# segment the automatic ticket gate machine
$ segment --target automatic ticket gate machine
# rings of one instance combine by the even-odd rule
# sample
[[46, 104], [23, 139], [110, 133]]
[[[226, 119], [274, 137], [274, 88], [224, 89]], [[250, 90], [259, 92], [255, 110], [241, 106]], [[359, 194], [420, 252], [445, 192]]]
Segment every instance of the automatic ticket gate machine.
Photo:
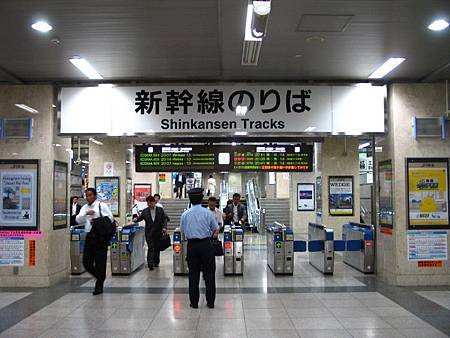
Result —
[[70, 232], [70, 250], [71, 270], [71, 274], [78, 275], [84, 273], [85, 269], [83, 263], [83, 257], [86, 234], [84, 226], [74, 226], [76, 227], [71, 227]]
[[343, 224], [342, 237], [343, 241], [360, 241], [360, 246], [359, 250], [351, 251], [348, 250], [343, 252], [343, 262], [364, 273], [374, 273], [375, 258], [374, 237], [375, 230], [373, 225], [362, 224], [358, 223]]
[[130, 274], [142, 266], [145, 262], [144, 244], [145, 242], [145, 228], [136, 224], [132, 224], [121, 228], [119, 227], [111, 243], [111, 269], [113, 275], [126, 275]]
[[283, 274], [292, 275], [294, 271], [294, 235], [292, 229], [285, 226], [285, 225], [275, 222], [273, 225], [267, 228], [266, 236], [267, 240], [267, 261], [269, 267], [275, 275], [279, 275]]
[[224, 275], [243, 275], [244, 269], [244, 247], [243, 243], [244, 237], [244, 231], [241, 227], [233, 225], [234, 226], [226, 226], [224, 229], [224, 238], [223, 242], [224, 256]]
[[313, 223], [308, 223], [308, 243], [309, 259], [309, 263], [317, 269], [325, 274], [333, 274], [334, 270], [334, 234], [332, 229], [328, 229], [325, 225]]
[[173, 238], [173, 267], [174, 275], [188, 275], [187, 252], [187, 241], [184, 236], [179, 227], [174, 231]]

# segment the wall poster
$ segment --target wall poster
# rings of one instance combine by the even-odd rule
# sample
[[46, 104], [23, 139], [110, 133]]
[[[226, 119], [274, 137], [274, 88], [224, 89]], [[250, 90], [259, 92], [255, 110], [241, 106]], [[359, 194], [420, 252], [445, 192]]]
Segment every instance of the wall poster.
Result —
[[393, 207], [393, 184], [392, 177], [393, 179], [392, 166], [392, 160], [387, 160], [385, 161], [379, 162], [378, 167], [379, 196], [379, 223], [381, 232], [387, 234], [392, 234], [393, 230], [393, 218], [394, 214]]
[[138, 209], [141, 210], [145, 209], [147, 206], [146, 198], [151, 195], [152, 195], [152, 188], [151, 184], [137, 183], [135, 184], [134, 185], [134, 194], [133, 192], [134, 198], [134, 204], [137, 205]]
[[120, 177], [95, 177], [95, 185], [97, 193], [97, 198], [101, 201], [108, 204], [112, 212], [113, 216], [120, 216]]
[[407, 158], [408, 215], [408, 229], [442, 229], [449, 228], [449, 215], [448, 202], [449, 198], [448, 183], [448, 158]]
[[297, 210], [300, 211], [315, 211], [315, 191], [314, 193], [315, 184], [313, 183], [298, 183], [297, 186]]
[[39, 186], [39, 160], [0, 160], [0, 189], [2, 196], [0, 203], [0, 230], [37, 230], [39, 225], [39, 198], [38, 194]]
[[448, 254], [447, 231], [409, 231], [407, 234], [408, 256], [408, 261], [428, 261], [441, 260], [445, 261], [448, 260]]
[[0, 266], [24, 266], [25, 254], [25, 242], [24, 238], [0, 238]]
[[53, 186], [53, 230], [66, 228], [68, 224], [67, 222], [68, 194], [68, 164], [64, 162], [54, 161], [54, 171], [53, 175], [54, 179]]
[[353, 199], [353, 176], [330, 176], [329, 179], [328, 189], [329, 195], [329, 214], [332, 216], [353, 216], [354, 212], [353, 208], [354, 204]]

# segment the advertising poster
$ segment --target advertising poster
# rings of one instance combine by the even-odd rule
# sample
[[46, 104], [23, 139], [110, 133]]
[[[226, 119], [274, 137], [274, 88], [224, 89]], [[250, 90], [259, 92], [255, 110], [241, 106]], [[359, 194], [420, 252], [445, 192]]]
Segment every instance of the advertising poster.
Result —
[[120, 182], [119, 177], [95, 177], [95, 183], [97, 194], [97, 198], [101, 201], [108, 204], [112, 212], [113, 216], [120, 216]]
[[161, 174], [160, 172], [159, 177], [159, 183], [165, 183], [167, 182], [166, 175], [167, 174], [163, 173]]
[[430, 261], [441, 260], [445, 261], [448, 260], [447, 233], [446, 231], [411, 231], [407, 233], [408, 257], [408, 261]]
[[68, 164], [63, 162], [55, 161], [54, 164], [54, 174], [53, 197], [53, 228], [58, 229], [67, 228], [67, 213], [68, 201], [67, 197], [68, 177]]
[[333, 216], [353, 216], [353, 176], [329, 176], [329, 214]]
[[428, 159], [410, 158], [407, 161], [407, 176], [408, 198], [408, 213], [409, 229], [430, 229], [449, 228], [448, 191], [448, 159], [430, 158]]
[[379, 175], [378, 179], [379, 185], [379, 216], [380, 232], [387, 234], [392, 234], [393, 228], [393, 198], [392, 163], [391, 159], [386, 161], [380, 162], [378, 166], [378, 171]]
[[25, 240], [22, 238], [0, 238], [0, 266], [24, 266], [25, 252]]
[[147, 206], [146, 198], [152, 194], [152, 191], [151, 184], [135, 184], [134, 187], [134, 204], [136, 204], [139, 210], [144, 210]]
[[315, 209], [315, 201], [314, 186], [316, 186], [312, 183], [298, 183], [297, 186], [297, 210], [300, 211], [314, 211]]
[[13, 161], [2, 160], [0, 163], [0, 189], [2, 196], [0, 203], [0, 229], [4, 230], [13, 229], [37, 229], [38, 223], [38, 161], [33, 160]]

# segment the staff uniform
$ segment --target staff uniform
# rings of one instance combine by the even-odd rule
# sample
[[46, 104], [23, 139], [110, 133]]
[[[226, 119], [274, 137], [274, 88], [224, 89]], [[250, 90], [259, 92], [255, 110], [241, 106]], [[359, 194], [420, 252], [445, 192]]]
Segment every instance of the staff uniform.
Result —
[[[90, 234], [92, 227], [91, 223], [93, 219], [107, 216], [111, 221], [115, 221], [110, 209], [106, 203], [102, 203], [97, 200], [90, 204], [85, 204], [81, 209], [79, 213], [76, 217], [76, 222], [79, 224], [85, 224], [86, 239], [84, 248], [83, 259], [83, 264], [87, 271], [97, 279], [96, 284], [96, 288], [103, 288], [103, 284], [106, 276], [107, 253], [109, 242], [102, 238], [98, 238]], [[94, 210], [94, 215], [87, 215], [87, 211]], [[100, 207], [101, 209], [101, 216], [100, 213]]]
[[[199, 290], [200, 272], [202, 270], [205, 281], [206, 289], [206, 298], [209, 308], [214, 306], [216, 290], [215, 281], [215, 272], [216, 266], [215, 261], [215, 257], [210, 240], [213, 234], [218, 228], [217, 222], [213, 213], [199, 204], [193, 206], [182, 214], [181, 219], [181, 229], [188, 241], [187, 255], [187, 259], [189, 271], [189, 294], [191, 306], [195, 308], [199, 306], [198, 305], [200, 294]], [[198, 189], [192, 189], [195, 191]]]
[[223, 226], [223, 215], [222, 211], [220, 211], [217, 207], [213, 210], [211, 210], [208, 206], [208, 208], [213, 214], [219, 226], [219, 228], [222, 228]]

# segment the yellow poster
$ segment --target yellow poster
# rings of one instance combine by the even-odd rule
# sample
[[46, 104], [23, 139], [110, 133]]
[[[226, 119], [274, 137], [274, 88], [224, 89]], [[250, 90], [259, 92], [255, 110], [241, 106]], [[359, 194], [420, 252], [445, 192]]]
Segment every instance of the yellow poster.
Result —
[[411, 226], [443, 225], [445, 226], [449, 224], [448, 213], [448, 197], [447, 166], [447, 162], [423, 162], [421, 163], [411, 163], [408, 168], [409, 200], [409, 217]]

